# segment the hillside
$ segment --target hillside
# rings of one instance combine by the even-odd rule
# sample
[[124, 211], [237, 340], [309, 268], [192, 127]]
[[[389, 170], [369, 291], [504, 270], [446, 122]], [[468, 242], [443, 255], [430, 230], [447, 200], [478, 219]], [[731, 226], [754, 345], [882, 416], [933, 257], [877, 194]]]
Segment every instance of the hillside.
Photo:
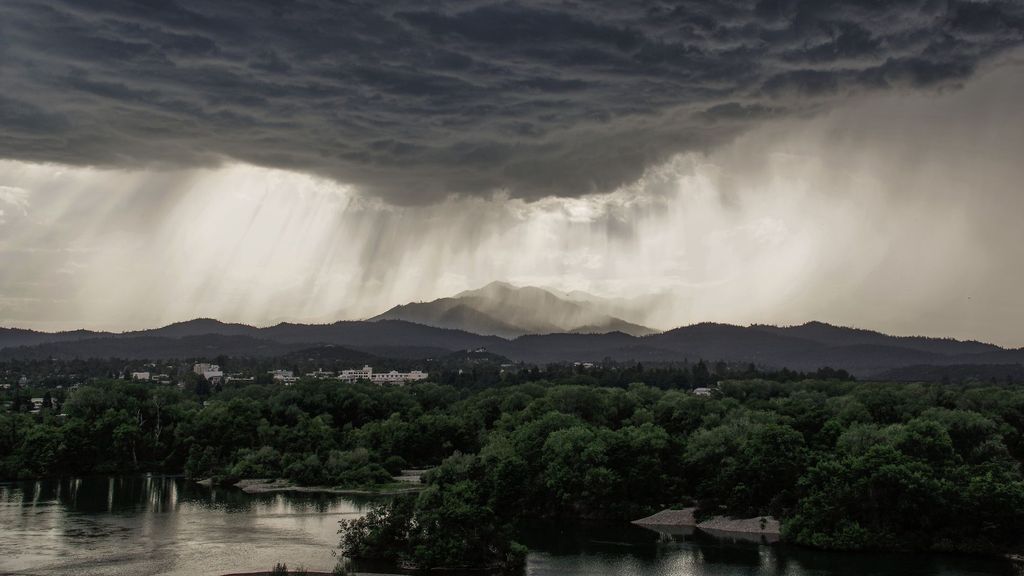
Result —
[[643, 337], [634, 337], [621, 333], [585, 336], [560, 334], [525, 336], [498, 345], [494, 351], [516, 360], [532, 362], [581, 361], [597, 362], [607, 358], [619, 361], [695, 361], [699, 359], [751, 363], [765, 367], [811, 370], [826, 366], [845, 369], [861, 377], [868, 377], [897, 368], [916, 365], [1011, 364], [1024, 362], [1024, 352], [976, 342], [914, 337], [909, 338], [847, 328], [811, 323], [791, 328], [756, 326], [745, 327], [722, 324], [702, 323]]
[[[845, 369], [861, 378], [890, 375], [905, 379], [919, 373], [928, 380], [945, 373], [961, 374], [941, 367], [1024, 364], [1024, 349], [1013, 350], [979, 342], [917, 337], [899, 337], [871, 331], [833, 326], [815, 322], [793, 327], [749, 326], [705, 323], [677, 328], [663, 333], [635, 336], [624, 332], [527, 334], [511, 338], [481, 335], [463, 330], [432, 326], [400, 320], [346, 321], [320, 325], [282, 324], [264, 328], [200, 319], [155, 329], [117, 334], [82, 331], [55, 333], [5, 329], [0, 344], [0, 359], [113, 357], [128, 358], [214, 357], [219, 355], [264, 357], [286, 355], [300, 350], [334, 346], [339, 350], [324, 349], [322, 353], [348, 355], [355, 361], [360, 354], [411, 359], [444, 357], [454, 352], [483, 348], [512, 361], [539, 364], [558, 362], [599, 362], [604, 360], [652, 362], [715, 361], [756, 364], [761, 367], [812, 371], [825, 366]], [[982, 374], [1005, 375], [1006, 370], [975, 370]]]
[[190, 358], [213, 358], [217, 356], [277, 357], [309, 346], [300, 344], [289, 344], [243, 336], [208, 334], [185, 336], [178, 338], [151, 336], [111, 337], [91, 338], [82, 340], [53, 342], [29, 346], [0, 348], [0, 360], [19, 359], [45, 359], [52, 358], [64, 360], [79, 358], [115, 358], [139, 360], [143, 359]]

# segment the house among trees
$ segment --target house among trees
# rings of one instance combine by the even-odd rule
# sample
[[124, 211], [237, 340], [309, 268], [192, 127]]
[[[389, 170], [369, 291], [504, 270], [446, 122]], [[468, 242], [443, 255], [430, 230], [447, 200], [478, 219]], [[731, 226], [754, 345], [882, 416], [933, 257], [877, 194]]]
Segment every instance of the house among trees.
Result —
[[282, 370], [274, 370], [268, 371], [275, 383], [281, 383], [287, 385], [293, 384], [299, 381], [299, 378], [294, 375], [293, 371], [289, 370]]
[[224, 375], [219, 365], [204, 363], [196, 363], [193, 367], [193, 372], [198, 375], [199, 375], [212, 384], [222, 382]]

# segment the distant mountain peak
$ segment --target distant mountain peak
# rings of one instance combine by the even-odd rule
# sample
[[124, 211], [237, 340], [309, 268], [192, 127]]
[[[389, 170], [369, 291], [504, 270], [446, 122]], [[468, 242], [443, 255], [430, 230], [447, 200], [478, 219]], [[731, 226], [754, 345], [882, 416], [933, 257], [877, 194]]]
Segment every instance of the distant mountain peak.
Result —
[[482, 287], [482, 289], [494, 288], [517, 289], [520, 287], [506, 281], [495, 280]]
[[508, 338], [529, 334], [567, 333], [581, 332], [592, 333], [624, 332], [637, 336], [654, 333], [654, 330], [607, 313], [591, 302], [567, 298], [546, 289], [533, 286], [518, 286], [502, 281], [494, 281], [480, 288], [461, 292], [453, 296], [426, 302], [417, 302], [396, 306], [370, 320], [376, 321], [390, 319], [404, 320], [444, 328], [455, 328], [475, 333], [500, 336]]
[[205, 317], [201, 317], [182, 321], [173, 322], [162, 327], [162, 328], [166, 328], [188, 326], [207, 326], [205, 325], [220, 326], [228, 324], [216, 319]]
[[213, 334], [224, 335], [242, 335], [251, 336], [259, 329], [250, 325], [234, 323], [227, 323], [216, 319], [203, 317], [184, 321], [175, 322], [159, 328], [121, 333], [121, 336], [152, 336], [178, 338], [189, 336], [197, 336]]

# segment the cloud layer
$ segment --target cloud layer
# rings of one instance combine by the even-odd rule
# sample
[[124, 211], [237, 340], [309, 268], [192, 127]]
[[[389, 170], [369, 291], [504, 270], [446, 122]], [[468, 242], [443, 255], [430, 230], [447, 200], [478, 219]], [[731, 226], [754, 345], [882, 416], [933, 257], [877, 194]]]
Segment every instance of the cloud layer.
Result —
[[435, 203], [450, 194], [489, 195], [496, 191], [523, 199], [607, 192], [639, 179], [646, 169], [682, 152], [708, 150], [766, 121], [826, 110], [860, 92], [927, 89], [963, 82], [984, 62], [1023, 42], [1024, 4], [1017, 1], [905, 0], [715, 0], [681, 3], [613, 0], [583, 3], [540, 0], [522, 3], [485, 1], [331, 2], [324, 0], [229, 1], [5, 0], [0, 6], [0, 158], [120, 168], [202, 167], [232, 161], [319, 174], [399, 204]]

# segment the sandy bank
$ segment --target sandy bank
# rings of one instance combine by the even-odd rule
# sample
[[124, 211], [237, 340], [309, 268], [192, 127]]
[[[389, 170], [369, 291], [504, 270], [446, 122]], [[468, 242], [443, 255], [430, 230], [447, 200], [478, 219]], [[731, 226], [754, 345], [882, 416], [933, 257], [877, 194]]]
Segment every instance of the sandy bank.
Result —
[[694, 515], [696, 508], [687, 508], [678, 510], [666, 509], [645, 518], [633, 521], [632, 523], [647, 526], [695, 527], [698, 523]]
[[730, 518], [721, 516], [717, 516], [696, 525], [698, 529], [708, 531], [727, 532], [751, 534], [778, 535], [782, 532], [779, 521], [770, 516], [741, 519]]
[[634, 524], [654, 529], [669, 528], [688, 528], [693, 527], [714, 534], [746, 534], [764, 536], [774, 540], [781, 534], [781, 527], [778, 520], [769, 516], [739, 519], [722, 516], [716, 516], [699, 523], [695, 517], [696, 507], [677, 510], [666, 509], [645, 518], [633, 521]]

